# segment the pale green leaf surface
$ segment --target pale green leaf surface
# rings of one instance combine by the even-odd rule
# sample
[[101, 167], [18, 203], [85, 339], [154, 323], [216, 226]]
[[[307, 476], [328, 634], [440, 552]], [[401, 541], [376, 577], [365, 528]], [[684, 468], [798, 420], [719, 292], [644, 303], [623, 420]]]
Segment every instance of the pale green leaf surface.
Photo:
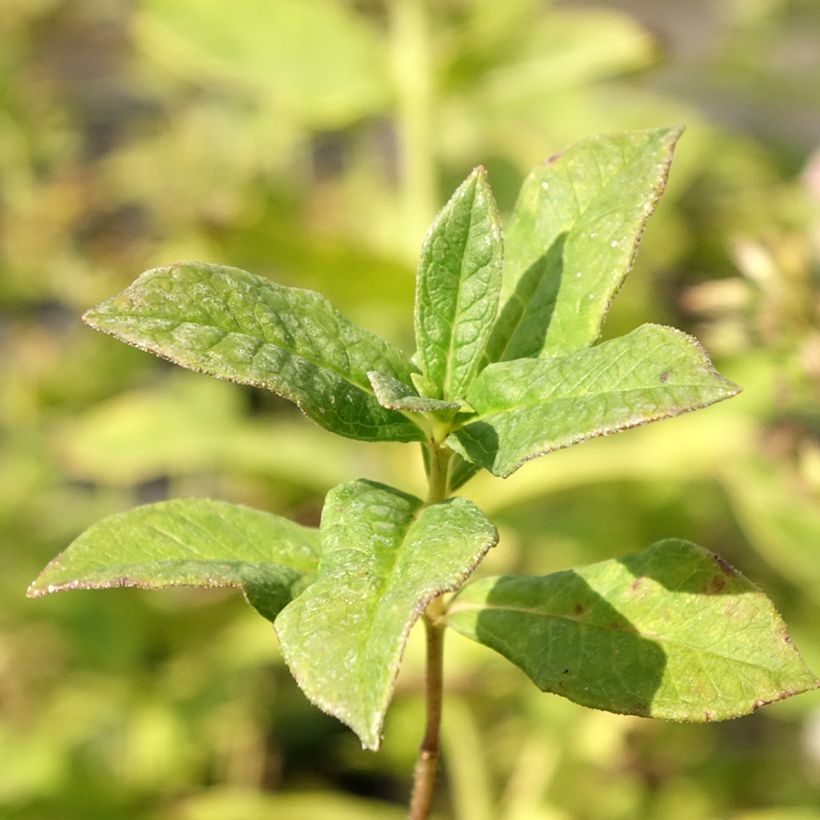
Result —
[[224, 4], [216, 0], [142, 0], [135, 9], [134, 27], [139, 45], [174, 74], [240, 93], [249, 93], [285, 127], [291, 119], [323, 128], [339, 127], [383, 106], [389, 92], [388, 78], [383, 70], [384, 48], [380, 31], [354, 10], [331, 0], [275, 0], [245, 0], [242, 14], [226, 15]]
[[728, 488], [729, 498], [738, 521], [749, 541], [771, 565], [796, 583], [817, 601], [820, 601], [820, 492], [812, 492], [807, 482], [801, 485], [791, 474], [785, 474], [780, 465], [770, 460], [748, 457], [725, 465], [724, 484]]
[[86, 313], [84, 318], [91, 326], [183, 366], [229, 380], [266, 388], [297, 403], [306, 415], [330, 431], [353, 439], [413, 441], [423, 438], [421, 431], [403, 414], [382, 407], [375, 398], [366, 373], [375, 369], [406, 382], [412, 367], [402, 354], [382, 339], [352, 324], [326, 299], [313, 291], [284, 287], [236, 268], [198, 263], [183, 263], [147, 271], [123, 292]]
[[578, 442], [703, 407], [738, 393], [738, 388], [715, 371], [701, 346], [691, 337], [675, 329], [647, 324], [624, 336], [566, 356], [546, 359], [527, 359], [493, 364], [484, 369], [468, 392], [467, 399], [479, 415], [447, 438], [447, 443], [466, 458], [500, 476], [506, 477], [528, 460]]
[[496, 206], [483, 167], [475, 169], [456, 191], [436, 218], [423, 243], [417, 278], [415, 310], [415, 325], [418, 361], [424, 374], [437, 388], [436, 398], [451, 400], [461, 398], [477, 370], [498, 306], [498, 294], [501, 283], [502, 237]]
[[719, 557], [683, 540], [665, 540], [636, 555], [540, 577], [500, 577], [483, 579], [466, 586], [451, 605], [447, 622], [459, 632], [493, 648], [524, 670], [542, 691], [557, 693], [583, 705], [614, 712], [688, 721], [720, 720], [747, 714], [768, 703], [817, 687], [819, 683], [791, 644], [785, 625], [767, 597], [754, 585]]
[[28, 596], [35, 597], [63, 590], [132, 587], [154, 589], [181, 586], [241, 588], [249, 602], [265, 617], [271, 620], [312, 578], [318, 562], [319, 531], [268, 513], [239, 505], [202, 499], [179, 499], [139, 507], [101, 520], [85, 531], [49, 564], [29, 588]]
[[487, 346], [486, 360], [490, 362], [563, 354], [587, 347], [596, 341], [611, 302], [630, 269], [647, 219], [664, 189], [674, 146], [681, 132], [677, 127], [586, 138], [551, 158], [531, 173], [522, 187], [506, 236], [500, 312]]
[[[532, 5], [524, 10], [526, 21], [517, 23], [516, 30], [521, 39], [513, 44], [496, 17], [483, 21], [481, 34], [473, 37], [473, 42], [495, 43], [502, 60], [491, 63], [479, 90], [482, 102], [486, 100], [513, 122], [512, 114], [525, 104], [530, 111], [543, 105], [546, 96], [562, 92], [587, 101], [591, 95], [590, 85], [603, 78], [615, 76], [645, 68], [657, 60], [658, 52], [654, 38], [634, 18], [622, 12], [604, 7], [586, 8], [555, 6], [545, 15], [532, 15]], [[566, 123], [566, 106], [558, 119], [551, 110], [553, 125], [550, 134]], [[611, 112], [599, 111], [598, 120], [611, 120]], [[619, 110], [619, 120], [629, 120]], [[612, 87], [604, 86], [607, 93], [612, 94]], [[573, 122], [570, 127], [578, 130], [578, 124]]]
[[339, 486], [329, 493], [321, 520], [322, 552], [316, 581], [304, 593], [281, 612], [275, 623], [284, 657], [298, 684], [313, 703], [352, 727], [366, 748], [375, 749], [379, 747], [382, 727], [409, 630], [428, 602], [442, 592], [457, 589], [497, 538], [495, 528], [472, 503], [459, 497], [425, 508], [418, 499], [381, 484], [362, 480]]
[[462, 406], [462, 402], [451, 402], [419, 396], [410, 386], [392, 377], [371, 370], [367, 375], [379, 403], [385, 408], [402, 411], [421, 413], [451, 411], [458, 411]]

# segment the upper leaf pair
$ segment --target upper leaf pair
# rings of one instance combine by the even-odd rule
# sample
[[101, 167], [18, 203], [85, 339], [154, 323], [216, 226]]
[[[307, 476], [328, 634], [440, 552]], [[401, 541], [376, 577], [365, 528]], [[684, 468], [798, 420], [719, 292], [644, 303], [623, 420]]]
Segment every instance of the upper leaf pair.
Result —
[[436, 398], [465, 403], [471, 412], [453, 423], [446, 443], [470, 463], [506, 477], [528, 459], [589, 438], [691, 410], [733, 395], [738, 388], [716, 373], [696, 340], [670, 328], [645, 326], [624, 337], [587, 350], [597, 339], [609, 305], [629, 270], [646, 221], [664, 187], [679, 129], [659, 129], [584, 140], [534, 170], [525, 181], [507, 233], [502, 269], [501, 236], [495, 206], [482, 169], [477, 169], [461, 186], [433, 224], [423, 246], [416, 299], [416, 333], [423, 376], [436, 388]]
[[585, 351], [597, 339], [609, 305], [629, 269], [645, 223], [664, 186], [679, 129], [660, 129], [586, 139], [532, 171], [524, 185], [507, 233], [505, 254], [498, 213], [482, 167], [473, 171], [437, 217], [424, 241], [418, 273], [415, 313], [418, 369], [391, 344], [351, 323], [319, 293], [280, 286], [238, 269], [191, 262], [146, 272], [124, 292], [85, 314], [90, 325], [187, 367], [232, 380], [265, 387], [296, 402], [308, 416], [334, 433], [362, 440], [420, 441], [436, 433], [467, 462], [451, 480], [451, 488], [482, 467], [505, 477], [529, 458], [588, 438], [700, 407], [734, 394], [737, 388], [719, 376], [695, 341], [668, 328], [644, 327], [623, 338]]

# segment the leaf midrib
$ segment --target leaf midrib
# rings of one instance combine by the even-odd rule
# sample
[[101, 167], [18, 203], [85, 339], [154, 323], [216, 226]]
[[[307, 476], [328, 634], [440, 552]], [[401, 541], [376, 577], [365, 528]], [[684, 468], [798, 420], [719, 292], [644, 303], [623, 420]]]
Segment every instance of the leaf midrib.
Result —
[[[367, 386], [354, 380], [349, 373], [345, 373], [334, 366], [326, 363], [321, 363], [312, 358], [283, 345], [272, 342], [242, 331], [228, 330], [213, 324], [187, 320], [174, 320], [167, 317], [133, 313], [119, 310], [112, 315], [116, 318], [143, 319], [156, 319], [175, 323], [162, 332], [169, 332], [183, 325], [191, 325], [196, 327], [221, 331], [224, 335], [220, 340], [209, 347], [214, 347], [230, 336], [242, 337], [259, 343], [260, 347], [252, 354], [252, 358], [256, 357], [261, 349], [268, 347], [276, 348], [315, 367], [332, 373], [375, 400], [375, 394], [365, 376], [363, 382], [367, 380]], [[146, 348], [150, 351], [173, 360], [167, 351], [153, 348], [151, 344], [147, 344]], [[105, 314], [107, 318], [113, 314]], [[116, 332], [109, 331], [116, 336]], [[96, 315], [93, 320], [96, 324]], [[368, 369], [377, 369], [373, 367]]]
[[552, 613], [525, 607], [503, 606], [487, 604], [474, 604], [456, 603], [448, 611], [448, 615], [471, 611], [490, 611], [515, 612], [527, 615], [576, 623], [580, 627], [587, 627], [616, 632], [629, 632], [641, 638], [661, 644], [665, 643], [687, 649], [697, 653], [706, 654], [719, 659], [769, 671], [779, 671], [761, 664], [725, 655], [716, 651], [696, 646], [680, 640], [666, 637], [648, 632], [643, 632], [631, 625], [617, 626], [594, 623], [572, 615]]
[[549, 397], [524, 403], [491, 409], [468, 419], [459, 427], [455, 428], [454, 433], [464, 430], [473, 424], [490, 417], [499, 416], [540, 407], [547, 407], [568, 400], [572, 401], [649, 391], [660, 391], [673, 387], [710, 387], [709, 382], [699, 382], [671, 383], [667, 382], [661, 386], [648, 386], [600, 391], [566, 395], [558, 398]]
[[[529, 315], [531, 304], [531, 300], [525, 303], [518, 297], [518, 301], [522, 304], [523, 309], [506, 339], [503, 347], [495, 361], [500, 363], [509, 348], [516, 334], [523, 323], [525, 317]], [[599, 191], [584, 207], [578, 209], [575, 217], [564, 229], [555, 233], [556, 238], [564, 234], [568, 236], [572, 233], [576, 226], [603, 194], [605, 191]], [[635, 159], [637, 154], [633, 153], [628, 159], [623, 158], [622, 163], [614, 173], [607, 179], [605, 192], [609, 192], [611, 186], [627, 165]], [[574, 184], [570, 183], [577, 203], [578, 197]], [[510, 298], [515, 298], [519, 295], [514, 288]], [[517, 282], [526, 271], [526, 266], [518, 275]], [[553, 305], [557, 304], [559, 293], [552, 300]], [[540, 279], [539, 284], [544, 280]], [[533, 290], [534, 294], [537, 287]]]
[[[463, 234], [463, 239], [460, 243], [459, 255], [460, 265], [458, 283], [455, 303], [452, 314], [448, 323], [450, 330], [446, 359], [445, 372], [442, 385], [442, 396], [444, 400], [457, 397], [453, 395], [453, 391], [451, 382], [457, 346], [455, 342], [457, 321], [459, 316], [463, 292], [465, 260], [465, 251], [469, 243], [472, 229], [475, 218], [476, 201], [478, 194], [478, 179], [473, 186], [472, 197], [469, 212], [469, 218], [467, 227]], [[469, 374], [465, 382], [469, 383]]]
[[[417, 522], [427, 507], [421, 504], [412, 514], [401, 536], [400, 541], [393, 550], [394, 558], [388, 570], [383, 576], [382, 582], [372, 596], [372, 603], [369, 609], [367, 630], [360, 643], [362, 659], [366, 659], [372, 641], [375, 622], [375, 613], [385, 596], [386, 592], [391, 586], [396, 570], [400, 563], [410, 531]], [[369, 690], [363, 676], [370, 671], [368, 665], [362, 661], [359, 665], [360, 674], [359, 679], [360, 691], [364, 694]], [[384, 710], [384, 703], [377, 705], [377, 723]], [[395, 682], [399, 669], [395, 669], [391, 677], [391, 682]], [[408, 633], [409, 627], [405, 624], [400, 639]], [[388, 701], [391, 694], [388, 690]]]

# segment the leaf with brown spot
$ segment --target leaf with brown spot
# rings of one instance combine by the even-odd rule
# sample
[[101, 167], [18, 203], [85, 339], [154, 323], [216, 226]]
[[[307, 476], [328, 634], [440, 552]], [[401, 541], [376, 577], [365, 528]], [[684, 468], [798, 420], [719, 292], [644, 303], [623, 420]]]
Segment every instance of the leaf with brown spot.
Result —
[[615, 712], [689, 721], [721, 720], [752, 712], [762, 704], [780, 700], [818, 686], [818, 681], [785, 637], [786, 627], [765, 594], [735, 570], [715, 578], [715, 566], [726, 564], [712, 554], [686, 541], [666, 540], [630, 557], [537, 577], [486, 578], [467, 586], [456, 598], [448, 611], [448, 624], [461, 633], [500, 652], [527, 673], [541, 690], [560, 694], [580, 704]]

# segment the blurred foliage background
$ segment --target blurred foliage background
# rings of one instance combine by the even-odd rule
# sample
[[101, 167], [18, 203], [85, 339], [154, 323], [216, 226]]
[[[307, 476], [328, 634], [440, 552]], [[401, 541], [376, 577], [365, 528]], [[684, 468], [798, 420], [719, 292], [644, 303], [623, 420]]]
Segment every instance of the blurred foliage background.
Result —
[[[508, 212], [526, 170], [565, 144], [594, 132], [686, 123], [667, 193], [649, 226], [636, 267], [608, 319], [607, 336], [649, 321], [672, 323], [700, 336], [724, 372], [746, 388], [741, 397], [696, 414], [553, 454], [508, 479], [477, 478], [465, 490], [500, 526], [502, 541], [480, 572], [546, 572], [642, 549], [665, 535], [683, 536], [722, 554], [770, 593], [811, 666], [820, 671], [820, 11], [817, 0], [576, 0], [243, 0], [3, 0], [0, 21], [0, 531], [3, 553], [0, 622], [0, 816], [23, 820], [401, 818], [421, 727], [422, 647], [412, 639], [380, 754], [362, 753], [352, 733], [305, 702], [282, 664], [271, 628], [231, 593], [76, 592], [33, 603], [23, 593], [38, 570], [86, 526], [105, 514], [169, 496], [204, 495], [244, 502], [316, 524], [323, 494], [335, 483], [363, 476], [420, 491], [420, 461], [410, 448], [350, 443], [324, 434], [275, 397], [177, 370], [82, 327], [79, 315], [151, 266], [189, 258], [228, 263], [327, 294], [352, 318], [410, 350], [414, 258], [432, 215], [474, 164], [485, 163], [502, 210]], [[463, 820], [614, 820], [622, 818], [796, 820], [820, 817], [820, 699], [811, 693], [728, 724], [675, 725], [598, 713], [542, 693], [502, 659], [451, 634], [447, 659], [446, 759], [436, 817]]]

